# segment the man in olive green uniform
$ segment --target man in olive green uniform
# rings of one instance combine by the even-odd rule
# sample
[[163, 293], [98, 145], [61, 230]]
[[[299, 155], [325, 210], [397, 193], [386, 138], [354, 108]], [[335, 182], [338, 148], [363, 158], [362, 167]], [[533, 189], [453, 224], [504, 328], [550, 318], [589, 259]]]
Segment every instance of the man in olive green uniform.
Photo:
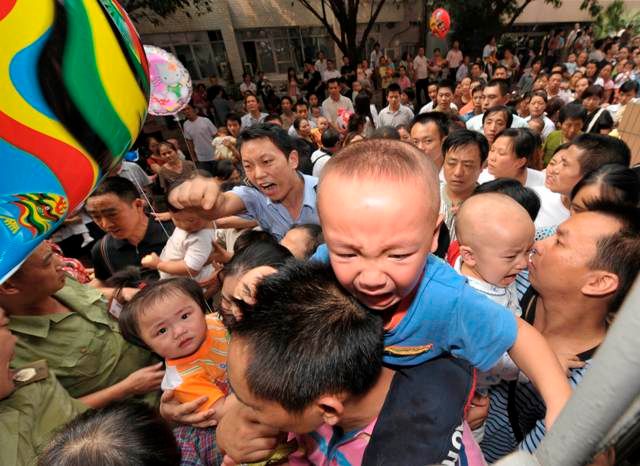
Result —
[[[31, 465], [38, 452], [46, 445], [53, 431], [60, 427], [88, 408], [85, 404], [71, 397], [52, 374], [42, 380], [16, 388], [12, 372], [2, 371], [0, 375], [0, 465], [23, 466]], [[15, 347], [16, 337], [12, 335], [7, 326], [8, 321], [0, 308], [0, 368], [8, 368]]]
[[36, 249], [15, 274], [0, 286], [0, 304], [7, 312], [10, 318], [9, 328], [18, 338], [13, 366], [18, 367], [40, 359], [45, 359], [50, 369], [71, 397], [78, 398], [90, 407], [99, 408], [113, 401], [137, 395], [149, 395], [146, 400], [157, 403], [159, 386], [163, 375], [162, 367], [150, 352], [126, 342], [119, 333], [117, 320], [108, 313], [106, 303], [99, 291], [93, 288], [79, 283], [64, 274], [59, 256], [55, 255], [47, 244], [43, 243]]

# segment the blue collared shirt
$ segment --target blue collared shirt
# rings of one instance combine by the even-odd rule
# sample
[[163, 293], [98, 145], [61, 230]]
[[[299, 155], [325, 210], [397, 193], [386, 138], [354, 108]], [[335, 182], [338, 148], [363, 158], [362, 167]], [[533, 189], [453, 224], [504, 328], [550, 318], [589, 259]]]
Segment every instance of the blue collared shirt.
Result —
[[257, 221], [262, 229], [272, 234], [280, 241], [282, 238], [291, 227], [297, 224], [320, 224], [317, 211], [316, 200], [316, 187], [319, 180], [315, 177], [301, 174], [304, 181], [304, 188], [303, 205], [298, 218], [293, 219], [287, 209], [279, 202], [273, 202], [259, 190], [255, 188], [246, 186], [241, 186], [235, 187], [232, 191], [235, 195], [239, 196], [245, 206], [246, 212], [249, 217]]

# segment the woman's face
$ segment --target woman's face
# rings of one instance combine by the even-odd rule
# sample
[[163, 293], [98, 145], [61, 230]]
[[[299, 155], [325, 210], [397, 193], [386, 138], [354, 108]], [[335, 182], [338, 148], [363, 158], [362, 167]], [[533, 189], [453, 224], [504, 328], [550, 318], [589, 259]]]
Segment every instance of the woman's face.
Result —
[[587, 111], [587, 112], [591, 113], [595, 111], [599, 108], [601, 102], [601, 98], [597, 96], [591, 96], [584, 98], [582, 102], [584, 107]]
[[471, 83], [471, 79], [467, 77], [461, 81], [460, 86], [460, 91], [462, 95], [467, 96], [470, 94]]
[[158, 149], [159, 143], [157, 139], [153, 138], [149, 138], [148, 143], [148, 148], [152, 155], [158, 155]]
[[582, 77], [577, 80], [577, 81], [575, 85], [575, 92], [576, 98], [581, 98], [582, 94], [589, 86], [589, 81], [586, 77]]
[[299, 128], [299, 132], [301, 136], [306, 137], [310, 136], [311, 130], [310, 124], [308, 120], [302, 120], [300, 123]]
[[586, 52], [582, 52], [578, 55], [577, 60], [578, 67], [579, 66], [584, 66], [588, 58], [588, 54]]
[[485, 121], [483, 125], [483, 131], [485, 136], [490, 144], [494, 142], [496, 135], [507, 127], [507, 122], [506, 117], [503, 112], [494, 112], [486, 117]]
[[309, 103], [311, 107], [314, 107], [318, 105], [318, 97], [314, 94], [313, 94], [309, 96]]
[[606, 80], [609, 79], [610, 79], [612, 71], [612, 66], [610, 65], [606, 65], [601, 69], [600, 73], [600, 77], [601, 77]]
[[511, 138], [502, 136], [497, 138], [492, 145], [488, 157], [488, 172], [497, 178], [507, 177], [508, 178], [517, 178], [517, 177], [526, 164], [526, 158], [517, 158]]
[[529, 112], [532, 118], [536, 118], [542, 116], [546, 108], [546, 103], [542, 97], [535, 94], [531, 99], [529, 105]]
[[169, 163], [172, 163], [178, 160], [178, 155], [171, 145], [162, 143], [159, 147], [159, 155], [162, 160]]

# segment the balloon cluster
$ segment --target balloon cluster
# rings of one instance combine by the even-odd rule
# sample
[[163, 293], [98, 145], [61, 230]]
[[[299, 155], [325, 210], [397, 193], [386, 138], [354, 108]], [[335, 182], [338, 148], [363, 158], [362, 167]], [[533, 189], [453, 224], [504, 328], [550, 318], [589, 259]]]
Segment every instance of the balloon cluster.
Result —
[[67, 214], [81, 204], [109, 170], [115, 166], [137, 138], [146, 117], [150, 89], [148, 64], [141, 42], [127, 14], [115, 0], [39, 0], [36, 8], [31, 0], [0, 1], [0, 151], [2, 166], [0, 173], [0, 283], [16, 269], [34, 248], [62, 222]]
[[444, 38], [450, 29], [451, 24], [450, 15], [446, 10], [442, 8], [438, 8], [432, 13], [429, 24], [430, 31], [436, 36], [442, 39]]

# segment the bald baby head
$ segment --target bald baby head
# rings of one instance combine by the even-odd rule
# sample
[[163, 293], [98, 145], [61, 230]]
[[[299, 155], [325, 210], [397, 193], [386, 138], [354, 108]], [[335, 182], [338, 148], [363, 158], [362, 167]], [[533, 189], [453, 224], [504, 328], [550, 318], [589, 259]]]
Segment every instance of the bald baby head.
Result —
[[527, 211], [517, 202], [504, 194], [494, 193], [484, 193], [472, 196], [463, 203], [456, 216], [456, 235], [460, 244], [461, 258], [464, 265], [463, 274], [474, 276], [497, 286], [506, 286], [515, 280], [515, 276], [527, 267], [528, 254], [534, 242], [535, 227]]

